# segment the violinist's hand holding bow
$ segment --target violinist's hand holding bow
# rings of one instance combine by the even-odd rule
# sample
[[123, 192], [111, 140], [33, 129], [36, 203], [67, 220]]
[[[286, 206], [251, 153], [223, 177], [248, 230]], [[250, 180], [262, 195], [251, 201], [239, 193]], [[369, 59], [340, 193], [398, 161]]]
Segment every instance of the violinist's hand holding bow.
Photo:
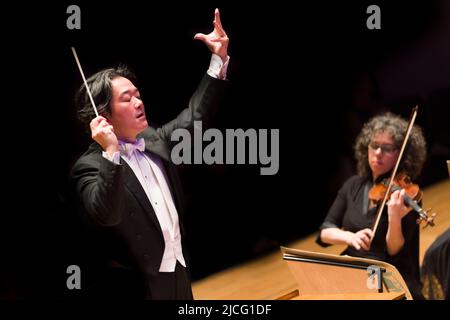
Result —
[[372, 230], [368, 228], [366, 228], [355, 233], [351, 232], [347, 232], [346, 244], [353, 247], [358, 250], [362, 249], [367, 250], [371, 249], [370, 248], [371, 241], [372, 235]]

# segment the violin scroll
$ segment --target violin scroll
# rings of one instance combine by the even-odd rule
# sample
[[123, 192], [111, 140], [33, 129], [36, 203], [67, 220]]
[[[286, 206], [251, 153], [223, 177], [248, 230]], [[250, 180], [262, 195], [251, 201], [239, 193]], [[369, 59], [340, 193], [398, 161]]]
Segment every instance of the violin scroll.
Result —
[[423, 220], [425, 222], [425, 226], [422, 228], [424, 229], [428, 226], [434, 227], [435, 225], [434, 220], [436, 216], [436, 213], [433, 212], [430, 216], [429, 213], [431, 210], [431, 208], [429, 208], [424, 211], [423, 210], [423, 214], [419, 212], [419, 217], [420, 218], [416, 219], [416, 223], [420, 225]]

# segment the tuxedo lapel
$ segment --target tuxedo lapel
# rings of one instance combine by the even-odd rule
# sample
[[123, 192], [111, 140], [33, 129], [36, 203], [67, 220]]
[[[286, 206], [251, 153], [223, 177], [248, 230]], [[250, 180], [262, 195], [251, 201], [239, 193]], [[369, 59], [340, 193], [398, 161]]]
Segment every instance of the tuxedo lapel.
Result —
[[143, 135], [145, 142], [145, 151], [155, 154], [160, 157], [162, 163], [164, 167], [165, 175], [168, 180], [167, 183], [173, 199], [175, 203], [178, 213], [181, 213], [183, 206], [180, 202], [180, 197], [182, 196], [180, 187], [178, 184], [178, 180], [174, 171], [174, 166], [171, 161], [170, 153], [170, 149], [166, 142], [160, 138], [155, 129], [149, 127]]
[[138, 179], [134, 173], [129, 165], [125, 161], [121, 161], [125, 167], [124, 178], [126, 188], [130, 191], [150, 218], [152, 222], [156, 225], [162, 237], [163, 237], [162, 228], [161, 230], [160, 224], [152, 206], [147, 196]]
[[[170, 149], [166, 141], [160, 138], [157, 131], [153, 127], [149, 127], [141, 134], [137, 137], [143, 137], [145, 141], [145, 151], [159, 156], [164, 167], [165, 175], [167, 179], [167, 184], [171, 193], [180, 219], [181, 219], [183, 208], [184, 207], [182, 189], [172, 163], [171, 164]], [[158, 229], [161, 230], [158, 220], [152, 206], [148, 199], [146, 194], [137, 178], [130, 167], [125, 163], [127, 167], [127, 172], [131, 177], [128, 179], [126, 184], [129, 189], [136, 197], [140, 203], [148, 212], [153, 221], [158, 225]], [[180, 224], [181, 229], [183, 229], [181, 222]]]
[[[160, 157], [162, 163], [164, 168], [166, 180], [177, 210], [180, 221], [182, 219], [184, 207], [183, 192], [176, 172], [174, 166], [171, 161], [170, 154], [170, 150], [165, 141], [161, 139], [155, 135], [150, 135], [145, 138], [146, 152], [155, 154]], [[182, 233], [184, 232], [183, 225], [181, 222], [180, 226]]]

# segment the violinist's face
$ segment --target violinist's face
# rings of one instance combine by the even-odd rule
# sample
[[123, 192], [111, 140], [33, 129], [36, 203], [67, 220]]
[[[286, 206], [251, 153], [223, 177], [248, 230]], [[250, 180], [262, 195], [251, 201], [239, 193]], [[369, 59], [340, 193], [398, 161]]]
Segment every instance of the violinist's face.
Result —
[[396, 147], [392, 138], [390, 134], [386, 132], [381, 132], [373, 135], [370, 143], [368, 149], [368, 157], [369, 165], [372, 171], [373, 177], [376, 178], [386, 173], [391, 170], [394, 166], [396, 162], [399, 155], [399, 151]]
[[144, 106], [138, 90], [131, 81], [123, 77], [117, 77], [112, 80], [111, 116], [108, 120], [114, 129], [114, 132], [119, 139], [130, 141], [134, 141], [137, 135], [147, 128], [148, 124], [146, 118]]

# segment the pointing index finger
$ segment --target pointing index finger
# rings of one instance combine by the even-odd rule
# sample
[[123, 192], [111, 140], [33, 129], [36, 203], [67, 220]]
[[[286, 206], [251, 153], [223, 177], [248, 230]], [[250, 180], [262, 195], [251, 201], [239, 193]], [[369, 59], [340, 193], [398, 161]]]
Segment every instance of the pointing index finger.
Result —
[[216, 8], [215, 11], [215, 19], [214, 19], [221, 27], [220, 13], [218, 8]]
[[220, 13], [218, 8], [216, 8], [215, 11], [214, 25], [216, 26], [218, 30], [221, 34], [222, 35], [226, 35], [226, 34], [222, 26], [222, 25], [220, 17]]

